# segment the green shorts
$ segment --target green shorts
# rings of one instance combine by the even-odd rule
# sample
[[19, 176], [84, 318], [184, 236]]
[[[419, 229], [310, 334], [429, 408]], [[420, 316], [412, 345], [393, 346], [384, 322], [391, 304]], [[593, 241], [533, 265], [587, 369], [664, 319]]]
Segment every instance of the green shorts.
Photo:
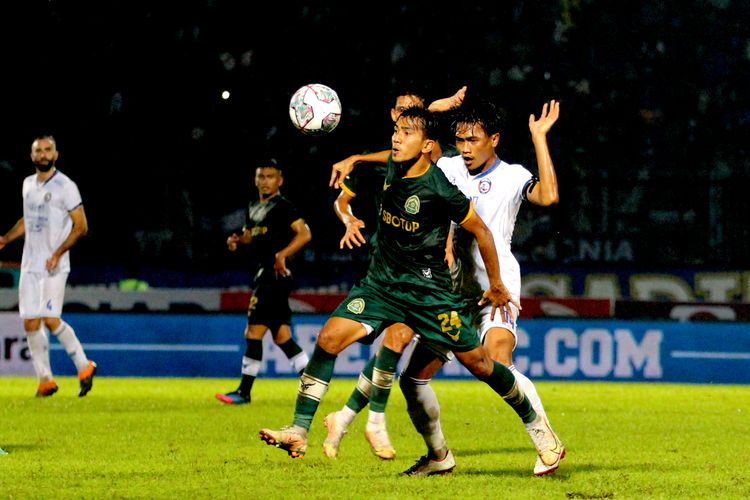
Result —
[[451, 351], [462, 352], [472, 350], [480, 345], [479, 337], [471, 321], [471, 316], [458, 295], [451, 291], [432, 290], [414, 287], [402, 288], [373, 281], [366, 278], [353, 288], [345, 299], [331, 315], [346, 318], [369, 325], [373, 328], [373, 333], [361, 341], [370, 344], [381, 332], [387, 326], [394, 323], [405, 323], [419, 334], [422, 342], [436, 344]]

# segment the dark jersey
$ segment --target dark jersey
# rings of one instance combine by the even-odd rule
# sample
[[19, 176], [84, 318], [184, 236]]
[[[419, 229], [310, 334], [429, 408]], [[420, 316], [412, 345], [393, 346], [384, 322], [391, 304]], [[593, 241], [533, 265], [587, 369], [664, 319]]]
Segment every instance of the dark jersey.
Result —
[[471, 202], [457, 187], [450, 183], [441, 170], [433, 163], [423, 175], [415, 177], [401, 177], [398, 166], [389, 157], [377, 223], [377, 243], [374, 247], [367, 279], [387, 285], [407, 283], [421, 288], [445, 290], [451, 289], [451, 276], [445, 260], [445, 249], [451, 221], [462, 223], [472, 214]]
[[288, 245], [294, 236], [292, 225], [301, 218], [297, 209], [291, 202], [278, 193], [267, 201], [254, 201], [249, 204], [243, 229], [251, 231], [252, 237], [250, 248], [253, 259], [257, 266], [272, 271], [276, 253]]
[[351, 196], [356, 199], [358, 206], [357, 213], [359, 218], [365, 222], [366, 228], [375, 227], [376, 215], [379, 212], [380, 200], [383, 190], [382, 188], [388, 166], [384, 164], [373, 164], [365, 166], [359, 165], [341, 184], [343, 189]]

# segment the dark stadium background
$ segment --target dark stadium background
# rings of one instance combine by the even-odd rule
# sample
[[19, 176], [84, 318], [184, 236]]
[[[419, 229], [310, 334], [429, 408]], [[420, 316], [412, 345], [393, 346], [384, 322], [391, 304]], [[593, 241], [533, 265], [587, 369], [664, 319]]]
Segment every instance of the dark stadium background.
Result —
[[[338, 251], [341, 227], [330, 208], [337, 192], [327, 187], [331, 163], [361, 150], [385, 148], [391, 139], [388, 111], [394, 91], [405, 86], [425, 89], [430, 98], [448, 96], [461, 86], [495, 97], [509, 112], [501, 157], [536, 169], [526, 121], [550, 98], [562, 101], [562, 116], [549, 136], [561, 190], [561, 204], [551, 209], [522, 208], [513, 242], [523, 269], [735, 270], [747, 268], [750, 251], [748, 138], [750, 130], [750, 3], [736, 0], [607, 2], [588, 0], [475, 2], [439, 7], [433, 2], [258, 2], [209, 0], [173, 2], [34, 0], [2, 3], [0, 18], [0, 230], [6, 231], [21, 214], [20, 181], [33, 171], [27, 158], [34, 134], [50, 131], [59, 140], [60, 168], [78, 182], [92, 231], [74, 250], [71, 284], [116, 281], [124, 277], [144, 277], [154, 286], [190, 285], [227, 286], [247, 284], [242, 255], [229, 255], [223, 244], [228, 233], [241, 227], [241, 211], [254, 192], [252, 167], [258, 158], [273, 156], [288, 168], [283, 192], [301, 207], [315, 237], [299, 265], [299, 286], [318, 287], [347, 283], [361, 270], [363, 254]], [[323, 82], [337, 90], [344, 105], [341, 124], [330, 136], [310, 138], [294, 130], [286, 114], [289, 97], [301, 84]], [[20, 244], [15, 243], [0, 254], [3, 261], [20, 260]], [[220, 98], [223, 89], [232, 92], [229, 101]]]

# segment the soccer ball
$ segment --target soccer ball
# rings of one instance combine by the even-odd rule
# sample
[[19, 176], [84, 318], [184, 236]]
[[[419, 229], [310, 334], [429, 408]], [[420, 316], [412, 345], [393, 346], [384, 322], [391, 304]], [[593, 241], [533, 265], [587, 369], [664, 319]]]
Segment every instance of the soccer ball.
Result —
[[289, 112], [291, 120], [295, 127], [305, 134], [315, 136], [325, 135], [335, 129], [339, 123], [342, 109], [341, 103], [336, 92], [326, 85], [315, 83], [306, 85], [297, 90], [291, 98]]

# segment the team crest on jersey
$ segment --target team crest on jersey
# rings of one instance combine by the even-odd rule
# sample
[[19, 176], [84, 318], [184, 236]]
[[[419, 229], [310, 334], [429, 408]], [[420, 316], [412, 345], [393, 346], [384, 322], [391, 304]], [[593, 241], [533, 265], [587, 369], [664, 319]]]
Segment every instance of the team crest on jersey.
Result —
[[432, 273], [430, 268], [423, 268], [421, 271], [424, 277], [428, 279], [431, 279], [432, 277]]
[[354, 314], [360, 314], [364, 311], [365, 307], [365, 303], [364, 299], [360, 298], [356, 298], [348, 303], [346, 307], [348, 311]]
[[485, 194], [489, 192], [491, 188], [491, 181], [487, 179], [484, 179], [479, 182], [479, 184], [478, 188], [480, 193]]
[[412, 194], [406, 201], [404, 207], [405, 211], [410, 214], [414, 215], [418, 213], [420, 209], [420, 200], [418, 196]]
[[50, 192], [46, 192], [44, 198], [45, 203], [47, 203], [51, 200], [52, 196], [52, 193]]

